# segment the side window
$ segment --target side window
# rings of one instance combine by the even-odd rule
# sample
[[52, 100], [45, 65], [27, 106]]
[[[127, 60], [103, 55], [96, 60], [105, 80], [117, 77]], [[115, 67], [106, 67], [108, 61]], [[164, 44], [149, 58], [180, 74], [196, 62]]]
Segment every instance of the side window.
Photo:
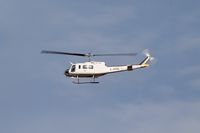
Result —
[[81, 65], [79, 65], [79, 69], [81, 69]]
[[87, 65], [83, 65], [83, 69], [87, 69]]
[[71, 69], [71, 72], [75, 72], [76, 66], [74, 64]]
[[90, 65], [89, 64], [88, 69], [93, 69], [93, 65]]
[[83, 65], [83, 69], [93, 69], [95, 67], [92, 65]]

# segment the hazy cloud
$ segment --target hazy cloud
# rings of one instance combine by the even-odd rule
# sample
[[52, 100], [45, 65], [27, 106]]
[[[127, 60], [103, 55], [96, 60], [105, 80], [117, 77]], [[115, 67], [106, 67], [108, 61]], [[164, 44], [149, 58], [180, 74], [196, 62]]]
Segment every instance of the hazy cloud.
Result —
[[[134, 132], [141, 133], [174, 132], [179, 133], [198, 132], [200, 121], [199, 115], [200, 109], [199, 103], [200, 99], [199, 84], [199, 42], [199, 17], [199, 2], [195, 0], [187, 1], [188, 0], [164, 1], [156, 0], [152, 1], [126, 0], [109, 1], [105, 0], [93, 1], [88, 0], [84, 1], [77, 0], [71, 1], [55, 0], [2, 0], [0, 3], [0, 59], [1, 63], [0, 68], [0, 109], [0, 132], [32, 133], [57, 132], [65, 132], [100, 133], [104, 132], [117, 133], [130, 133]], [[93, 59], [95, 60], [104, 61], [109, 65], [132, 64], [139, 63], [144, 57], [142, 51], [148, 47], [153, 56], [158, 59], [157, 63], [149, 68], [132, 72], [122, 73], [118, 73], [97, 79], [101, 83], [97, 85], [75, 85], [71, 83], [71, 79], [66, 78], [63, 73], [70, 66], [69, 61], [76, 62], [80, 62], [87, 61], [87, 59], [72, 57], [48, 55], [39, 54], [42, 49], [57, 50], [72, 52], [80, 52], [84, 53], [88, 52], [101, 53], [126, 52], [139, 52], [138, 56], [134, 57], [102, 58]]]

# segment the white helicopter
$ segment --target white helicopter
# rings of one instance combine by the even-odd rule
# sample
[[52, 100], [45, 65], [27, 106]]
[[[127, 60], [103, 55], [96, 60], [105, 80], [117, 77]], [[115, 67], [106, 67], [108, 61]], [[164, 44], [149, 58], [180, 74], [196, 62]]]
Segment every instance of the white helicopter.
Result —
[[[98, 83], [100, 82], [96, 82], [95, 79], [101, 76], [108, 74], [119, 72], [128, 71], [132, 71], [136, 69], [149, 67], [149, 61], [153, 60], [154, 58], [149, 54], [148, 50], [144, 50], [144, 52], [146, 56], [144, 60], [140, 63], [139, 64], [135, 64], [119, 66], [114, 66], [110, 67], [106, 66], [105, 62], [103, 62], [91, 61], [91, 57], [102, 56], [135, 56], [138, 54], [136, 53], [124, 53], [106, 54], [94, 54], [90, 53], [86, 54], [78, 53], [69, 53], [67, 52], [53, 51], [44, 50], [40, 52], [46, 54], [57, 54], [66, 55], [79, 56], [86, 57], [90, 60], [88, 62], [71, 64], [70, 68], [66, 70], [64, 74], [65, 74], [66, 77], [74, 78], [77, 80], [72, 82], [76, 84], [94, 83]], [[91, 81], [87, 82], [80, 82], [80, 78], [91, 78]]]

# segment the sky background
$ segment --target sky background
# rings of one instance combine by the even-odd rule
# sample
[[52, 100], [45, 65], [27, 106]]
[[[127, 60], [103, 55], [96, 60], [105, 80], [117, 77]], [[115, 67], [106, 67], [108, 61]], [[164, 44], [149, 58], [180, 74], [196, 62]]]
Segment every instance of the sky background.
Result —
[[[192, 133], [199, 133], [200, 129], [200, 63], [199, 59], [200, 55], [200, 0], [72, 0], [0, 0], [0, 133], [100, 133]], [[83, 58], [71, 57], [56, 55], [44, 55], [39, 53], [42, 49], [85, 53], [89, 52], [98, 53], [137, 52], [140, 54], [135, 57], [114, 57], [94, 58], [94, 60], [102, 61], [106, 61], [107, 65], [136, 64], [140, 62], [144, 57], [141, 52], [148, 47], [153, 56], [157, 58], [157, 63], [146, 69], [142, 69], [131, 72], [120, 73], [109, 75], [99, 78], [100, 84], [94, 85], [75, 85], [71, 83], [71, 80], [63, 75], [64, 71], [69, 67], [69, 62], [83, 62], [87, 60]]]

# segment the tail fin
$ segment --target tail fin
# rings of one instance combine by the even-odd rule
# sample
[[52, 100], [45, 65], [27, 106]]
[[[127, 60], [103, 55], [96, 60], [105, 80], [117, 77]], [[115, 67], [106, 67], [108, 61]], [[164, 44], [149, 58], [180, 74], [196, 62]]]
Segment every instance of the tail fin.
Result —
[[141, 65], [143, 67], [148, 67], [150, 65], [148, 64], [149, 62], [150, 61], [154, 59], [150, 54], [148, 50], [146, 48], [146, 51], [145, 49], [143, 53], [147, 56], [146, 57], [139, 65]]
[[142, 65], [148, 64], [148, 61], [150, 61], [150, 56], [148, 56], [139, 64]]

